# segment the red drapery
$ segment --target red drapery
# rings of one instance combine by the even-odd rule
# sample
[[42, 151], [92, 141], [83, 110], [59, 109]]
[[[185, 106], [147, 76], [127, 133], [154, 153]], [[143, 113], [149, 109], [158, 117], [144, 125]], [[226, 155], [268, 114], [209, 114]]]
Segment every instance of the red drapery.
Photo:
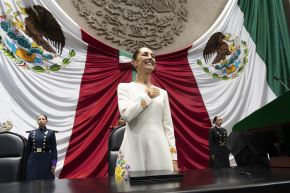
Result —
[[[103, 176], [107, 175], [108, 171], [108, 139], [111, 125], [115, 124], [119, 114], [117, 104], [117, 87], [119, 83], [132, 81], [132, 73], [130, 68], [126, 69], [119, 67], [119, 54], [118, 50], [111, 48], [96, 40], [84, 32], [82, 32], [83, 40], [89, 44], [87, 52], [87, 57], [85, 70], [82, 79], [78, 103], [71, 137], [67, 151], [64, 165], [59, 177], [62, 178], [79, 178]], [[203, 168], [207, 167], [208, 159], [208, 128], [211, 126], [210, 121], [194, 77], [189, 66], [187, 58], [187, 48], [178, 52], [165, 55], [157, 56], [157, 66], [152, 78], [152, 83], [168, 91], [175, 132], [179, 163], [182, 170], [189, 168]]]
[[196, 168], [200, 169], [208, 167], [208, 130], [211, 126], [210, 120], [201, 96], [195, 79], [188, 63], [188, 49], [185, 49], [178, 52], [157, 56], [157, 63], [155, 72], [153, 73], [152, 80], [153, 84], [165, 89], [168, 93], [175, 133], [179, 164], [182, 170]]

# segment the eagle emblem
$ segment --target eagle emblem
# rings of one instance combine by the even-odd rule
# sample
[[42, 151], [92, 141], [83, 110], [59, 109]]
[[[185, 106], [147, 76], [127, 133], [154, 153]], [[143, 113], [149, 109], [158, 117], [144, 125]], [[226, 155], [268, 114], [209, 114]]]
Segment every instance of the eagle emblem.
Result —
[[229, 33], [225, 34], [221, 32], [216, 32], [209, 38], [203, 51], [203, 58], [198, 60], [197, 59], [197, 64], [201, 66], [204, 71], [212, 77], [224, 80], [232, 79], [238, 77], [240, 73], [244, 70], [245, 65], [248, 63], [248, 47], [246, 41], [241, 41], [238, 36], [234, 37]]
[[50, 45], [43, 37], [44, 37], [50, 41], [51, 41], [54, 46], [60, 53], [60, 55], [65, 44], [65, 38], [60, 26], [56, 19], [53, 16], [48, 10], [43, 7], [39, 5], [33, 5], [35, 6], [25, 8], [25, 12], [29, 16], [25, 18], [25, 30], [24, 32], [36, 42], [39, 46], [41, 46], [47, 51], [53, 53], [55, 53], [55, 51]]
[[75, 51], [71, 50], [68, 52], [66, 57], [62, 56], [62, 52], [65, 45], [65, 37], [60, 25], [51, 13], [45, 8], [39, 5], [35, 5], [27, 7], [24, 7], [19, 0], [15, 1], [17, 6], [12, 6], [7, 1], [5, 4], [6, 9], [4, 15], [0, 15], [0, 51], [10, 58], [19, 66], [25, 69], [32, 70], [36, 72], [42, 72], [57, 71], [71, 62], [71, 58], [75, 56]]

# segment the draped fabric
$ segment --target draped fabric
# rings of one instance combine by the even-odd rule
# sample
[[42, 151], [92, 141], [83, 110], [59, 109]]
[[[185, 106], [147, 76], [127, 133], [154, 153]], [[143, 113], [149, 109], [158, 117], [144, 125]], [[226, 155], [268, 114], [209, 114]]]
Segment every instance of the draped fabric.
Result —
[[[83, 32], [83, 40], [89, 43], [87, 57], [86, 68], [83, 75], [80, 92], [75, 121], [65, 160], [64, 166], [59, 177], [72, 178], [102, 176], [106, 175], [108, 171], [107, 163], [108, 139], [111, 125], [115, 123], [119, 114], [117, 104], [117, 87], [120, 82], [131, 82], [132, 78], [131, 72], [131, 68], [124, 68], [119, 65], [118, 60], [118, 51], [105, 45], [91, 37], [87, 33]], [[210, 125], [208, 116], [197, 87], [191, 87], [195, 81], [188, 64], [187, 55], [188, 48], [178, 52], [156, 57], [157, 65], [152, 77], [152, 83], [165, 89], [168, 91], [175, 132], [180, 167], [184, 170], [190, 168], [203, 168], [207, 166], [208, 158], [208, 144], [207, 140], [208, 136], [208, 129]], [[176, 79], [172, 79], [173, 75]], [[193, 159], [197, 157], [197, 161]], [[191, 139], [196, 138], [196, 140]]]
[[119, 66], [118, 55], [119, 54], [117, 50], [105, 45], [89, 36], [86, 32], [82, 31], [82, 37], [89, 45], [87, 50], [86, 67], [82, 79], [80, 92], [73, 129], [66, 156], [65, 162], [60, 177], [71, 178], [93, 177], [98, 176], [105, 176], [108, 172], [108, 154], [108, 139], [110, 132], [110, 127], [115, 124], [119, 114], [117, 103], [117, 87], [120, 82], [130, 82], [132, 78], [130, 69], [126, 70], [121, 70]]
[[[128, 64], [123, 64], [119, 59], [120, 50], [112, 48], [93, 38], [85, 32], [68, 17], [55, 2], [42, 0], [30, 1], [30, 5], [38, 4], [48, 9], [58, 22], [65, 36], [65, 44], [62, 54], [53, 54], [45, 50], [24, 33], [26, 15], [22, 11], [24, 6], [28, 6], [26, 1], [0, 0], [1, 11], [0, 46], [0, 123], [10, 119], [14, 126], [11, 131], [27, 136], [26, 131], [37, 127], [36, 116], [40, 113], [48, 114], [48, 128], [57, 130], [56, 136], [58, 153], [57, 174], [60, 178], [80, 178], [102, 176], [107, 175], [108, 170], [107, 163], [108, 139], [112, 125], [116, 125], [119, 114], [117, 104], [117, 87], [119, 83], [132, 81], [132, 70]], [[221, 14], [209, 30], [189, 47], [176, 52], [157, 56], [157, 65], [152, 77], [153, 84], [167, 90], [169, 98], [175, 133], [179, 165], [182, 170], [196, 168], [201, 169], [207, 167], [208, 159], [208, 130], [211, 126], [211, 120], [216, 114], [224, 117], [225, 121], [223, 126], [230, 132], [234, 124], [277, 97], [283, 89], [275, 83], [278, 89], [273, 89], [269, 76], [270, 71], [279, 67], [270, 65], [269, 60], [281, 63], [277, 72], [270, 75], [283, 75], [284, 78], [289, 77], [289, 37], [283, 26], [286, 20], [276, 10], [264, 22], [263, 26], [271, 26], [272, 21], [276, 21], [277, 27], [282, 35], [278, 38], [272, 39], [267, 36], [263, 38], [259, 35], [252, 39], [252, 33], [261, 35], [264, 29], [254, 25], [257, 18], [257, 13], [251, 9], [259, 10], [263, 1], [240, 1], [241, 10], [237, 0], [230, 0]], [[228, 36], [227, 42], [230, 48], [234, 50], [226, 59], [218, 64], [210, 64], [215, 56], [207, 63], [203, 60], [203, 51], [208, 40], [216, 32], [221, 32]], [[232, 57], [235, 52], [239, 56], [234, 66], [223, 66], [224, 62]], [[274, 9], [281, 8], [281, 1], [264, 1]], [[270, 40], [269, 43], [258, 44], [257, 39]], [[275, 43], [275, 51], [273, 56], [270, 47]], [[244, 26], [244, 15], [245, 11], [248, 25]], [[266, 51], [257, 54], [264, 46]], [[281, 58], [274, 60], [274, 55]], [[23, 44], [22, 39], [30, 45]], [[239, 46], [234, 47], [232, 43]], [[251, 20], [255, 22], [250, 24]]]
[[175, 132], [176, 142], [178, 153], [179, 166], [183, 170], [191, 168], [199, 168], [199, 169], [207, 167], [208, 161], [208, 129], [211, 125], [207, 112], [194, 77], [189, 66], [187, 57], [189, 48], [176, 52], [156, 57], [157, 63], [155, 71], [153, 74], [152, 79], [153, 84], [165, 89], [168, 93], [171, 110]]
[[[251, 36], [248, 32], [244, 25], [244, 14], [241, 10], [236, 1], [229, 1], [220, 16], [209, 30], [193, 44], [193, 47], [189, 51], [188, 57], [190, 66], [195, 77], [208, 113], [211, 120], [218, 114], [224, 118], [223, 126], [227, 129], [228, 133], [230, 133], [234, 124], [251, 114], [251, 113], [265, 105], [277, 97], [267, 82], [267, 68], [265, 62], [256, 51], [256, 45]], [[217, 64], [207, 64], [203, 58], [202, 52], [211, 35], [217, 32], [221, 32], [227, 36], [228, 47], [238, 51], [233, 51], [224, 62], [230, 61], [232, 56], [237, 58], [233, 64], [224, 64], [221, 62]], [[237, 69], [235, 72], [228, 72], [230, 66]], [[284, 41], [277, 40], [276, 44], [282, 46]], [[256, 28], [259, 33], [263, 33], [263, 29]], [[269, 26], [272, 20], [268, 20]], [[238, 52], [238, 57], [237, 56], [235, 52]], [[214, 55], [211, 60], [215, 57]]]
[[276, 1], [266, 0], [266, 2], [260, 1], [240, 0], [238, 3], [241, 9], [245, 15], [245, 27], [250, 34], [257, 47], [257, 52], [260, 56], [265, 62], [267, 70], [267, 81], [269, 85], [273, 90], [276, 95], [279, 96], [287, 91], [285, 87], [279, 82], [274, 78], [276, 77], [280, 79], [285, 83], [288, 88], [290, 87], [289, 76], [290, 78], [290, 33], [287, 27], [287, 23], [283, 9], [283, 1]]
[[[0, 5], [1, 9], [0, 48], [0, 122], [11, 121], [13, 126], [11, 131], [27, 137], [28, 135], [27, 131], [38, 128], [36, 120], [38, 115], [41, 113], [48, 115], [48, 123], [47, 128], [58, 131], [56, 134], [58, 154], [57, 170], [56, 177], [63, 166], [64, 161], [73, 126], [77, 104], [79, 98], [80, 84], [85, 67], [85, 63], [87, 54], [87, 44], [82, 40], [80, 28], [66, 15], [54, 1], [31, 1], [29, 5], [38, 4], [47, 8], [54, 17], [58, 20], [65, 37], [65, 46], [62, 51], [61, 55], [48, 52], [41, 47], [36, 45], [34, 41], [24, 31], [25, 24], [24, 20], [27, 15], [23, 11], [28, 1], [1, 0]], [[33, 61], [28, 59], [35, 59]]]

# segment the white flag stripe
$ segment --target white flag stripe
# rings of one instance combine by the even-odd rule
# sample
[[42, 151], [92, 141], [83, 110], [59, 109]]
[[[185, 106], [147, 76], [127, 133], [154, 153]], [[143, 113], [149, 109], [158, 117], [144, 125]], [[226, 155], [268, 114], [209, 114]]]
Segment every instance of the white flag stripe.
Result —
[[[0, 122], [11, 120], [14, 126], [12, 131], [27, 137], [28, 135], [25, 131], [34, 129], [38, 127], [36, 120], [39, 113], [45, 113], [48, 117], [48, 128], [59, 131], [56, 135], [58, 154], [58, 158], [56, 176], [58, 176], [63, 165], [74, 122], [75, 114], [79, 96], [80, 86], [87, 56], [87, 43], [83, 42], [81, 38], [81, 30], [60, 8], [55, 1], [34, 1], [34, 2], [47, 8], [58, 21], [61, 26], [65, 36], [65, 46], [62, 52], [62, 55], [57, 57], [54, 62], [61, 65], [61, 69], [55, 72], [49, 71], [38, 73], [30, 69], [20, 67], [16, 62], [2, 52], [0, 54], [1, 59], [0, 68], [0, 89], [1, 93], [0, 98]], [[76, 56], [69, 57], [73, 49]], [[7, 8], [7, 4], [2, 4], [2, 10]], [[69, 60], [68, 64], [61, 63], [65, 59]], [[13, 5], [15, 1], [4, 1]], [[5, 35], [4, 31], [1, 33]], [[17, 6], [12, 7], [17, 8]]]
[[[224, 119], [224, 127], [231, 133], [232, 126], [237, 122], [276, 98], [276, 96], [268, 85], [266, 79], [266, 67], [264, 62], [256, 52], [256, 48], [255, 44], [246, 30], [243, 25], [243, 14], [235, 1], [229, 1], [226, 7], [220, 16], [211, 28], [200, 39], [193, 43], [193, 47], [189, 52], [188, 59], [193, 73], [195, 77], [208, 113], [212, 121], [214, 116], [221, 115]], [[226, 80], [222, 80], [213, 78], [204, 72], [201, 67], [197, 64], [197, 60], [202, 58], [202, 52], [205, 47], [207, 41], [213, 33], [218, 32], [219, 31], [226, 33], [230, 33], [235, 36], [237, 36], [248, 44], [249, 55], [248, 56], [248, 64], [246, 64], [245, 69], [237, 78]]]
[[132, 59], [126, 56], [119, 56], [119, 62], [122, 63], [129, 63], [133, 60]]

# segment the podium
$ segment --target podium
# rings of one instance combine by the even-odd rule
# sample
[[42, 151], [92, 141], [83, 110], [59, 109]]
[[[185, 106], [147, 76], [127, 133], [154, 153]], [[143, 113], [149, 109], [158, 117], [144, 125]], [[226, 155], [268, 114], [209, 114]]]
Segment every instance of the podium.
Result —
[[263, 107], [254, 112], [250, 115], [233, 126], [233, 132], [239, 133], [241, 135], [249, 135], [254, 136], [255, 142], [260, 141], [259, 145], [249, 145], [254, 149], [258, 146], [265, 148], [269, 147], [269, 141], [276, 137], [277, 141], [272, 144], [276, 149], [278, 155], [277, 155], [270, 159], [270, 167], [290, 167], [290, 129], [290, 91], [286, 92], [286, 93], [272, 101]]

